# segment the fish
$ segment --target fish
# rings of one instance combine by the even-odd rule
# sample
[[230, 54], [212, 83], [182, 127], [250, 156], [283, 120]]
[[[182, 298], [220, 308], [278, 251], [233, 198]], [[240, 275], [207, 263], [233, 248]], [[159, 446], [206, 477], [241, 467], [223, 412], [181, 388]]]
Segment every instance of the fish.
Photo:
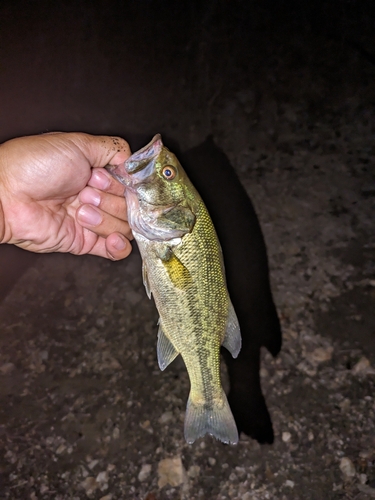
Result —
[[187, 403], [184, 426], [184, 437], [189, 444], [208, 434], [227, 444], [237, 444], [239, 439], [237, 427], [220, 380], [220, 346], [225, 347], [235, 359], [241, 350], [241, 334], [238, 320], [227, 289], [223, 258], [220, 244], [207, 208], [176, 157], [163, 143], [159, 133], [145, 147], [131, 155], [121, 166], [107, 166], [107, 171], [125, 186], [124, 194], [127, 202], [128, 220], [142, 257], [142, 277], [148, 298], [153, 296], [159, 315], [157, 345], [157, 356], [160, 369], [164, 370], [181, 354], [190, 379], [190, 391]]

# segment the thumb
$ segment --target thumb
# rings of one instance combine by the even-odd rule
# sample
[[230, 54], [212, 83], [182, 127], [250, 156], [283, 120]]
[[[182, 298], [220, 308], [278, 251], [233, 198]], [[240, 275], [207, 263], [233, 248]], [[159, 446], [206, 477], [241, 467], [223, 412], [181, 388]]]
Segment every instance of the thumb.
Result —
[[82, 133], [70, 133], [69, 138], [83, 153], [92, 167], [103, 167], [109, 164], [114, 165], [118, 165], [124, 162], [132, 154], [128, 143], [123, 138], [114, 136], [99, 136]]

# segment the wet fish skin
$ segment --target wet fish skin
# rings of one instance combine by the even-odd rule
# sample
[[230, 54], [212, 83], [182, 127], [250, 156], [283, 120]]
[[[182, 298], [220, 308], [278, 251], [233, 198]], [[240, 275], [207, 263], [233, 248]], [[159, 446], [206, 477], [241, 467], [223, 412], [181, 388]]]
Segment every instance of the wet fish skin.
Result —
[[[127, 200], [129, 222], [140, 250], [143, 262], [143, 280], [149, 297], [153, 296], [160, 315], [157, 348], [159, 366], [163, 370], [181, 353], [189, 375], [191, 386], [185, 420], [185, 438], [189, 444], [207, 433], [226, 443], [238, 443], [238, 432], [220, 380], [220, 345], [226, 347], [236, 358], [242, 345], [238, 321], [228, 294], [220, 245], [206, 207], [175, 156], [162, 144], [160, 136], [155, 136], [151, 143], [128, 159], [124, 166], [109, 171], [127, 187], [125, 194]], [[166, 179], [166, 169], [174, 178]]]

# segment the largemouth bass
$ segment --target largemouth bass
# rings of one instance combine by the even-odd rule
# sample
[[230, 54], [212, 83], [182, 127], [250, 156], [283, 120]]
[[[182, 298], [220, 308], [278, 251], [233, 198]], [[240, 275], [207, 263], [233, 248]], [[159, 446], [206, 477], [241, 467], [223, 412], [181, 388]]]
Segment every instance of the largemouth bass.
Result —
[[220, 345], [224, 346], [236, 358], [241, 348], [241, 338], [239, 324], [227, 290], [221, 248], [213, 225], [205, 205], [174, 154], [163, 145], [160, 135], [156, 135], [149, 144], [134, 154], [122, 165], [115, 167], [107, 167], [108, 171], [125, 186], [129, 223], [140, 250], [143, 263], [143, 281], [148, 297], [153, 296], [159, 313], [157, 351], [159, 367], [163, 371], [180, 353], [184, 361], [190, 378], [191, 387], [186, 410], [184, 431], [186, 442], [191, 443], [208, 433], [225, 443], [237, 444], [238, 440], [238, 431], [220, 380]]

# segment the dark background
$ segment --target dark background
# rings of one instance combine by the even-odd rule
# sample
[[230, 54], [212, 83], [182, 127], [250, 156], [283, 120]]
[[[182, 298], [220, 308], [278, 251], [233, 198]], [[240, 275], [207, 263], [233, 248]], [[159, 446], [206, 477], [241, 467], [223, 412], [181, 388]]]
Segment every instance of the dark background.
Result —
[[[18, 136], [58, 130], [120, 135], [128, 139], [133, 149], [141, 147], [146, 139], [158, 131], [178, 141], [183, 148], [194, 146], [212, 132], [227, 153], [233, 154], [245, 145], [262, 145], [272, 151], [279, 146], [275, 113], [267, 108], [271, 98], [279, 105], [289, 101], [300, 101], [307, 114], [318, 117], [327, 114], [336, 115], [347, 107], [352, 95], [373, 93], [375, 54], [375, 5], [373, 1], [316, 0], [296, 1], [277, 0], [259, 1], [120, 1], [1, 1], [0, 5], [0, 142]], [[0, 247], [0, 297], [14, 280], [12, 269], [19, 271], [32, 260], [32, 256]], [[223, 102], [244, 88], [250, 89], [251, 97], [242, 99], [241, 107], [251, 107], [251, 120], [243, 128], [241, 120], [219, 120]], [[17, 265], [3, 266], [13, 255], [20, 260]]]

